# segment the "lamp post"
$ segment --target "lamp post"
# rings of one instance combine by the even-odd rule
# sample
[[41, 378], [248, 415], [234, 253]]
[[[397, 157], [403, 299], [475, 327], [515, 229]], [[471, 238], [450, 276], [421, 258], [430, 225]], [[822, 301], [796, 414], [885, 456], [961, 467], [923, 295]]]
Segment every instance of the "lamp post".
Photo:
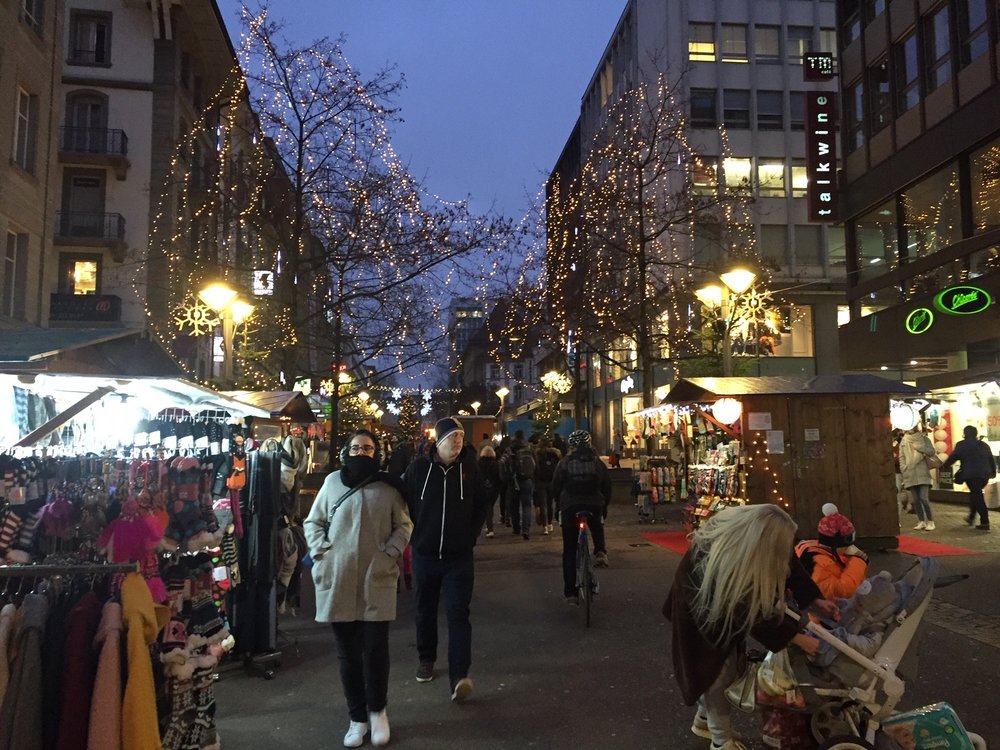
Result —
[[234, 355], [233, 348], [236, 325], [243, 322], [253, 311], [254, 305], [240, 298], [237, 291], [224, 282], [211, 283], [199, 291], [198, 296], [206, 305], [218, 314], [222, 325], [223, 341], [223, 368], [222, 377], [228, 383], [234, 380]]
[[719, 318], [723, 325], [722, 334], [722, 362], [723, 376], [728, 377], [732, 376], [732, 349], [731, 338], [733, 303], [752, 286], [757, 277], [755, 272], [741, 267], [719, 274], [722, 285], [709, 284], [695, 292], [696, 297], [706, 306], [712, 308], [719, 307]]
[[506, 436], [506, 431], [504, 415], [504, 402], [506, 397], [509, 393], [509, 389], [505, 386], [501, 386], [495, 393], [500, 400], [500, 406], [496, 415], [500, 422], [500, 427], [501, 437]]
[[482, 406], [481, 402], [478, 401], [474, 401], [470, 403], [470, 405], [473, 409], [476, 416], [478, 416], [478, 409]]

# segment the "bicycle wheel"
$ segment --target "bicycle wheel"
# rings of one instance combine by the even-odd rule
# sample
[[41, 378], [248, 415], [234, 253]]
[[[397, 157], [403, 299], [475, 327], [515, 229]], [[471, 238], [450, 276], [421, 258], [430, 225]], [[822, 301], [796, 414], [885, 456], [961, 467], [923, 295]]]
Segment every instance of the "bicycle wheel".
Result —
[[577, 554], [576, 579], [578, 601], [584, 614], [585, 625], [589, 627], [590, 621], [590, 611], [592, 595], [592, 574], [590, 564], [589, 542], [585, 533], [581, 533], [578, 539]]

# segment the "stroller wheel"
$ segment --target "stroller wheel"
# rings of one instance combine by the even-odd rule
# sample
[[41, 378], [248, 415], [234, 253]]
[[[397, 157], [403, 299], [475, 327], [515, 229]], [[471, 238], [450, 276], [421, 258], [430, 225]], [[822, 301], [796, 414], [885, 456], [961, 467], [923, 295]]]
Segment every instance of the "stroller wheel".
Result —
[[875, 746], [860, 738], [848, 736], [838, 736], [829, 738], [819, 746], [819, 750], [875, 750]]

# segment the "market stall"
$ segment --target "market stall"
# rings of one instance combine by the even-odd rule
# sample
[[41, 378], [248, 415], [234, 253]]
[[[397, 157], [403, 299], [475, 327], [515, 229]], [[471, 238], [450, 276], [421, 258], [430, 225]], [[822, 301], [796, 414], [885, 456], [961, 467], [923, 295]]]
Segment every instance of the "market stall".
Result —
[[701, 429], [688, 429], [686, 445], [688, 491], [697, 497], [696, 505], [706, 517], [720, 501], [773, 502], [785, 508], [806, 535], [816, 526], [823, 503], [832, 501], [855, 522], [859, 537], [894, 543], [899, 529], [891, 445], [890, 397], [917, 396], [918, 389], [873, 375], [834, 376], [695, 378], [680, 380], [665, 397], [664, 405], [687, 408]]

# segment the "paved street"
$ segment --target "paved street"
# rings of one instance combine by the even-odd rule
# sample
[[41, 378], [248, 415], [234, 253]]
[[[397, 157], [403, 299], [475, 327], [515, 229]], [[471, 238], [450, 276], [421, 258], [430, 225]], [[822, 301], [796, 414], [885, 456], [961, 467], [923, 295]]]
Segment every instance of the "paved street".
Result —
[[[416, 665], [411, 596], [401, 591], [399, 616], [391, 631], [392, 668], [389, 710], [394, 747], [428, 750], [449, 747], [491, 750], [502, 748], [672, 748], [702, 750], [709, 744], [688, 732], [692, 710], [683, 705], [670, 670], [669, 627], [659, 612], [679, 556], [642, 539], [641, 531], [678, 529], [679, 508], [670, 508], [671, 524], [641, 525], [627, 502], [612, 506], [608, 534], [611, 568], [600, 573], [601, 593], [590, 630], [584, 628], [579, 609], [562, 603], [557, 537], [534, 536], [528, 543], [508, 532], [481, 541], [477, 549], [477, 577], [473, 608], [475, 693], [466, 705], [450, 704], [443, 650], [439, 658], [439, 678], [421, 685], [412, 678]], [[943, 575], [966, 572], [971, 578], [935, 592], [934, 605], [925, 621], [918, 678], [907, 686], [903, 709], [946, 699], [954, 706], [968, 728], [983, 735], [992, 746], [1000, 747], [1000, 722], [995, 687], [1000, 658], [1000, 596], [996, 582], [1000, 569], [1000, 531], [984, 534], [964, 527], [961, 508], [937, 504], [935, 541], [978, 550], [977, 555], [940, 558]], [[336, 669], [332, 634], [303, 611], [295, 619], [284, 617], [280, 626], [298, 644], [284, 648], [282, 665], [272, 681], [235, 671], [225, 674], [217, 687], [218, 721], [225, 746], [261, 748], [340, 748], [347, 718]], [[903, 554], [873, 552], [873, 569], [894, 569], [906, 563]], [[747, 736], [759, 737], [757, 718], [740, 716], [738, 720]]]

